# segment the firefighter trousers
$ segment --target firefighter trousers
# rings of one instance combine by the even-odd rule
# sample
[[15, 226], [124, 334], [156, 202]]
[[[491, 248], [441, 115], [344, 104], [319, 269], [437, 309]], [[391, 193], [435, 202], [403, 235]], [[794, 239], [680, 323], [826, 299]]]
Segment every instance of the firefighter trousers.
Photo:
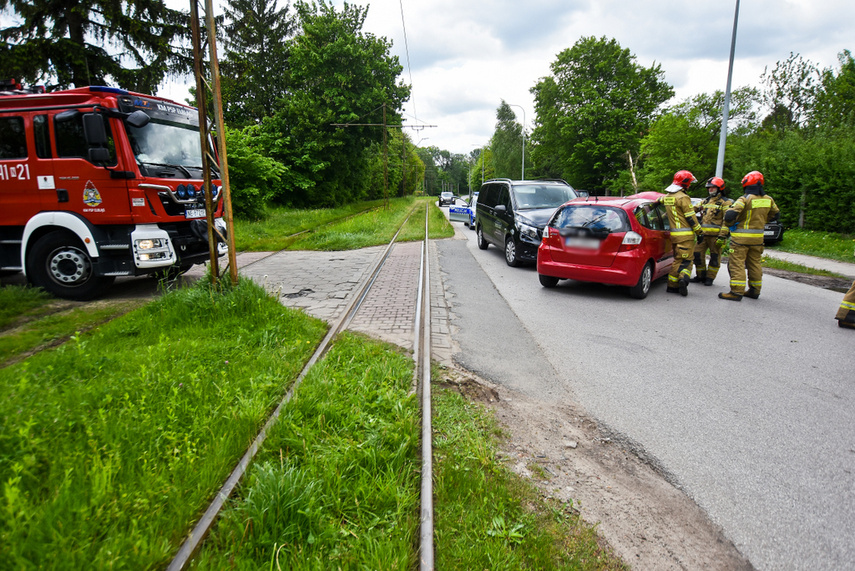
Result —
[[855, 328], [855, 280], [845, 295], [835, 318], [844, 326]]
[[668, 276], [668, 287], [677, 287], [680, 278], [691, 279], [692, 257], [694, 240], [690, 241], [676, 242], [672, 242], [674, 257], [671, 270]]
[[[706, 235], [703, 241], [696, 245], [694, 251], [694, 262], [696, 275], [701, 275], [703, 272], [705, 277], [711, 280], [715, 278], [720, 268], [722, 247], [717, 246], [718, 235]], [[707, 251], [710, 253], [709, 263], [707, 266], [706, 257]]]
[[728, 260], [728, 269], [730, 277], [730, 288], [733, 293], [743, 295], [746, 290], [746, 286], [754, 291], [754, 293], [759, 294], [762, 286], [762, 256], [764, 249], [764, 244], [748, 245], [732, 243], [733, 250]]

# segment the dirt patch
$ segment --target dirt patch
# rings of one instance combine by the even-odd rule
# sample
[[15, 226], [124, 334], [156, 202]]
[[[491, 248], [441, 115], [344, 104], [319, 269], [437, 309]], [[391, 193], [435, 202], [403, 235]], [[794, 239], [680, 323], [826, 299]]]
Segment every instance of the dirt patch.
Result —
[[769, 268], [764, 268], [762, 273], [795, 281], [809, 285], [835, 291], [842, 293], [846, 293], [851, 286], [852, 280], [845, 278], [841, 278], [806, 274], [784, 270]]
[[460, 369], [445, 369], [441, 384], [453, 387], [466, 396], [491, 408], [507, 433], [501, 452], [508, 467], [516, 473], [531, 480], [545, 496], [562, 502], [579, 513], [586, 522], [597, 526], [598, 532], [618, 556], [633, 568], [665, 570], [671, 569], [748, 570], [753, 568], [699, 507], [680, 490], [676, 488], [655, 468], [617, 442], [580, 408], [572, 404], [553, 405], [533, 400]]

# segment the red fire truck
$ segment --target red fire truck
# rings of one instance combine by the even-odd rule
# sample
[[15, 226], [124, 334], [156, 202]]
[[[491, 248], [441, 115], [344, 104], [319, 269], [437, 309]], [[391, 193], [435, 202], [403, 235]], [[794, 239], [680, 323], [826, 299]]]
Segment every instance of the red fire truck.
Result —
[[[177, 274], [210, 258], [204, 197], [202, 149], [197, 110], [173, 101], [114, 88], [93, 86], [49, 93], [23, 89], [13, 81], [0, 81], [0, 274], [23, 271], [29, 282], [58, 296], [78, 300], [91, 299], [104, 291], [117, 276], [162, 275]], [[211, 172], [216, 227], [225, 237], [219, 173]], [[227, 251], [225, 242], [216, 244], [220, 256]]]

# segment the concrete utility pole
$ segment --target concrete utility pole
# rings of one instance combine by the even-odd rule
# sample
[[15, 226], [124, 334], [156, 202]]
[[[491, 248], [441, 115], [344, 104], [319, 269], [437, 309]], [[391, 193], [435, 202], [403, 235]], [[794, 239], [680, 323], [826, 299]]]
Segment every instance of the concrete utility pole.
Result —
[[719, 147], [715, 172], [717, 177], [723, 178], [723, 167], [727, 134], [727, 126], [729, 118], [729, 109], [731, 90], [731, 86], [737, 31], [737, 26], [739, 10], [739, 0], [736, 0], [735, 12], [733, 26], [728, 73], [722, 114], [722, 118]]

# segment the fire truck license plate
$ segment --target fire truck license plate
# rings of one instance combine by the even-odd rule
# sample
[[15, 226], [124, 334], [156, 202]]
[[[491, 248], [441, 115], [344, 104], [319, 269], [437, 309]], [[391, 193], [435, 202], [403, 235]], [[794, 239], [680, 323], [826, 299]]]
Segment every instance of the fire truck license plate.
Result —
[[192, 218], [201, 218], [206, 216], [205, 209], [187, 209], [185, 212], [185, 218], [189, 219]]

